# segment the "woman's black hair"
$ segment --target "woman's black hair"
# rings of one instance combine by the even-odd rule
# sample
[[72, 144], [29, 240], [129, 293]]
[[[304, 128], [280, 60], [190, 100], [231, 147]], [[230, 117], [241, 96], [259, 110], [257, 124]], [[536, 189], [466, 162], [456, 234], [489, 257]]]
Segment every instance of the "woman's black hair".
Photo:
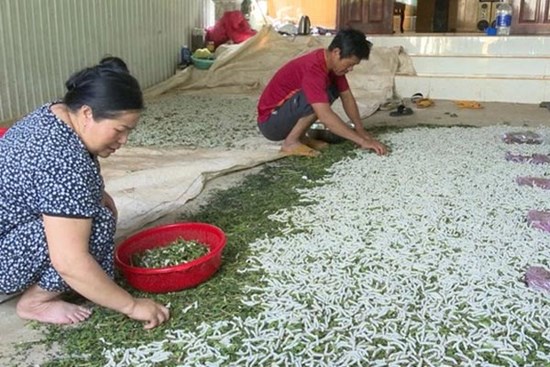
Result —
[[62, 102], [74, 113], [84, 105], [88, 106], [92, 109], [93, 117], [96, 121], [109, 118], [115, 118], [121, 113], [125, 111], [135, 111], [142, 110], [144, 107], [142, 91], [138, 82], [129, 72], [127, 65], [123, 60], [117, 57], [108, 56], [102, 59], [98, 65], [86, 68], [74, 74], [65, 83], [67, 90]]
[[100, 60], [99, 64], [105, 66], [109, 66], [114, 69], [116, 69], [122, 72], [126, 72], [129, 73], [129, 70], [126, 63], [120, 58], [112, 56], [106, 56]]
[[328, 48], [331, 51], [336, 48], [340, 49], [340, 58], [347, 58], [355, 56], [361, 60], [369, 58], [372, 43], [366, 39], [366, 35], [363, 32], [350, 28], [341, 30], [337, 33]]

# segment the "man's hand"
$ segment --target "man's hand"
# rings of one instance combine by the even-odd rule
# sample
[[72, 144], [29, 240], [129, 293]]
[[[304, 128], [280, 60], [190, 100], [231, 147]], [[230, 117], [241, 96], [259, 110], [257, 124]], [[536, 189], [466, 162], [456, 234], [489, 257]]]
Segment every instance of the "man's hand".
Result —
[[356, 124], [355, 126], [356, 126], [355, 130], [360, 137], [366, 140], [372, 140], [374, 139], [372, 135], [371, 135], [360, 125]]
[[381, 155], [386, 155], [388, 152], [388, 147], [383, 144], [376, 140], [376, 139], [371, 138], [369, 139], [363, 139], [363, 142], [359, 145], [361, 149], [369, 150], [373, 150], [376, 154]]

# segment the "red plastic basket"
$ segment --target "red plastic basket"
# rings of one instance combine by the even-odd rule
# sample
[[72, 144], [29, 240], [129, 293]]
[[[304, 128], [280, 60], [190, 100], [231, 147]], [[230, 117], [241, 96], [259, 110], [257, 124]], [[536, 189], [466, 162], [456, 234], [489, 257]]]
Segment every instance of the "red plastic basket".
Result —
[[[225, 233], [218, 227], [205, 223], [188, 222], [167, 225], [151, 228], [137, 233], [128, 238], [117, 247], [115, 253], [115, 263], [130, 285], [140, 290], [155, 293], [163, 293], [176, 291], [197, 286], [210, 278], [220, 268], [222, 251], [226, 243]], [[179, 237], [187, 241], [196, 241], [209, 247], [211, 252], [199, 258], [189, 262], [174, 266], [159, 268], [144, 268], [132, 266], [131, 261], [133, 253], [160, 246], [165, 246], [177, 240]]]
[[0, 138], [5, 134], [8, 129], [9, 128], [6, 128], [0, 127]]

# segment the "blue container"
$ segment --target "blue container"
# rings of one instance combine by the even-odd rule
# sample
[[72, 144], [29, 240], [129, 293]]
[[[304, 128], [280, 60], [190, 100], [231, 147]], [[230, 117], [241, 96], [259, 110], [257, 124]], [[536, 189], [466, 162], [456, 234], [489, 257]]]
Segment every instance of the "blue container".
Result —
[[486, 34], [490, 36], [494, 36], [497, 35], [497, 29], [492, 27], [488, 27], [487, 29], [486, 27]]
[[182, 65], [189, 65], [192, 63], [192, 59], [191, 58], [192, 54], [190, 50], [187, 46], [183, 46], [181, 49], [180, 62]]

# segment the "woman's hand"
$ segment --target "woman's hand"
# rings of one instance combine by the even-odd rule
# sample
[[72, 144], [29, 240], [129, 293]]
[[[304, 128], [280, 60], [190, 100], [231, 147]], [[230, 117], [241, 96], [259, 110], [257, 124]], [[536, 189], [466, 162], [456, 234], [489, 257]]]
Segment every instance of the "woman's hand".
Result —
[[151, 329], [165, 322], [170, 316], [167, 308], [149, 299], [135, 298], [112, 280], [91, 254], [88, 242], [91, 234], [92, 218], [68, 218], [55, 216], [43, 215], [44, 225], [51, 262], [53, 267], [72, 289], [84, 297], [97, 304], [123, 313], [133, 319], [144, 322], [145, 329]]
[[149, 299], [143, 298], [136, 298], [129, 312], [125, 312], [127, 316], [135, 320], [142, 321], [145, 323], [143, 328], [147, 330], [155, 328], [169, 319], [170, 315], [168, 308], [153, 301]]
[[112, 197], [105, 191], [103, 191], [102, 204], [104, 206], [108, 208], [113, 214], [115, 218], [115, 220], [118, 220], [118, 211], [116, 207], [116, 205]]

